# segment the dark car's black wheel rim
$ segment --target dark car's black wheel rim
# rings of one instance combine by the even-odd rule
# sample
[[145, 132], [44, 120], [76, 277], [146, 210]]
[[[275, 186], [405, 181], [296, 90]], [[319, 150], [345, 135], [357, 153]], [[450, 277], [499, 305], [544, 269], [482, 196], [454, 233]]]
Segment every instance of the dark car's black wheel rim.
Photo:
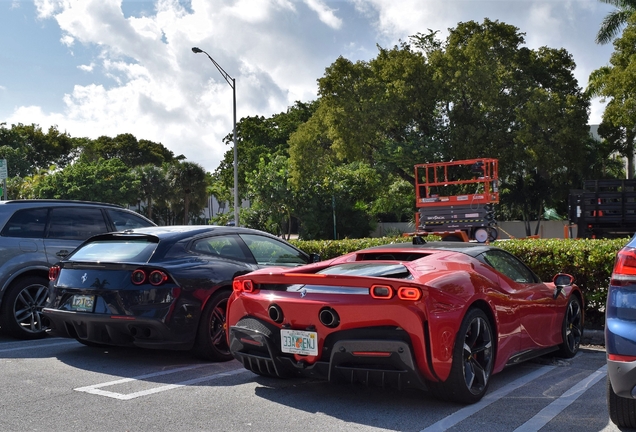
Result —
[[463, 372], [466, 387], [472, 394], [477, 395], [483, 392], [487, 385], [492, 367], [493, 356], [492, 355], [492, 335], [489, 323], [480, 316], [476, 316], [469, 324], [465, 336], [463, 348]]
[[214, 305], [211, 315], [209, 329], [209, 334], [212, 346], [221, 354], [229, 356], [230, 352], [227, 342], [226, 327], [226, 311], [228, 299], [227, 298], [223, 298]]
[[581, 340], [582, 332], [582, 312], [580, 303], [576, 300], [571, 300], [568, 304], [565, 319], [565, 335], [564, 342], [570, 352], [577, 352]]
[[23, 288], [18, 294], [14, 303], [13, 314], [16, 322], [25, 332], [39, 333], [45, 330], [48, 326], [46, 318], [43, 315], [42, 310], [46, 303], [48, 296], [48, 289], [44, 286], [40, 284], [32, 284]]

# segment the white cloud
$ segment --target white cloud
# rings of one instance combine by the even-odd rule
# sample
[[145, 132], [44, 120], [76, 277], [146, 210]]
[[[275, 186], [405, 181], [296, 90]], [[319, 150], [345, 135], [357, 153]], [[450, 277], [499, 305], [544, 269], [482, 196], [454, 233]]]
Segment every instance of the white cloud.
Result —
[[92, 72], [94, 69], [95, 65], [92, 61], [89, 65], [81, 65], [77, 66], [78, 68], [79, 69], [86, 72]]
[[34, 0], [35, 5], [38, 13], [39, 18], [43, 19], [50, 18], [62, 8], [65, 6], [65, 3], [69, 3], [65, 0]]
[[320, 0], [305, 0], [305, 2], [309, 8], [317, 13], [321, 21], [327, 25], [335, 29], [340, 29], [342, 25], [342, 20], [335, 15], [333, 10], [328, 7]]

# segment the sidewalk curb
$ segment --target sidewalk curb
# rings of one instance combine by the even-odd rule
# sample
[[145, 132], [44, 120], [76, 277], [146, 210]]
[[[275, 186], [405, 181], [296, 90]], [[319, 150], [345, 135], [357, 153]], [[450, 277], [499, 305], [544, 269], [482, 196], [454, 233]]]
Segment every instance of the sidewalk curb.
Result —
[[584, 329], [582, 338], [581, 339], [581, 344], [588, 345], [600, 345], [605, 346], [604, 330]]

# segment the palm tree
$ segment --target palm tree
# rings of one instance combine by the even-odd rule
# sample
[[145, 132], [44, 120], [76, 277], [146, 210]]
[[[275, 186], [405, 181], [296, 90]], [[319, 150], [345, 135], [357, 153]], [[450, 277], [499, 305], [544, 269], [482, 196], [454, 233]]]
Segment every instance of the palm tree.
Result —
[[166, 169], [150, 164], [137, 167], [133, 170], [140, 182], [139, 198], [147, 201], [147, 217], [152, 220], [153, 198], [163, 195], [166, 191]]
[[187, 225], [189, 220], [189, 213], [190, 199], [192, 198], [196, 200], [205, 202], [207, 182], [206, 179], [206, 173], [202, 166], [192, 162], [177, 162], [171, 165], [168, 173], [170, 184], [176, 194], [182, 195], [184, 206], [184, 224]]
[[618, 9], [611, 12], [604, 18], [596, 37], [596, 44], [605, 44], [611, 42], [618, 34], [623, 26], [626, 25], [629, 19], [636, 11], [636, 0], [598, 0], [602, 2], [614, 6]]

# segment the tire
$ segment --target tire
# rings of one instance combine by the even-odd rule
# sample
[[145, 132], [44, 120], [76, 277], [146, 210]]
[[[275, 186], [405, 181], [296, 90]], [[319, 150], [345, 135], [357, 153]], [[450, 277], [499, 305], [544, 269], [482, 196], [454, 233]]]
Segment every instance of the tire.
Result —
[[446, 382], [429, 383], [429, 387], [436, 396], [446, 400], [468, 404], [476, 403], [484, 396], [487, 390], [494, 363], [493, 333], [490, 321], [481, 309], [470, 309], [462, 321], [453, 350], [453, 360], [450, 374]]
[[484, 243], [488, 241], [489, 239], [489, 231], [485, 228], [479, 228], [474, 230], [472, 237], [479, 243]]
[[636, 428], [636, 400], [634, 399], [623, 398], [617, 395], [613, 390], [609, 377], [607, 379], [607, 401], [609, 416], [612, 422], [616, 424], [617, 426], [625, 428]]
[[227, 341], [226, 311], [228, 299], [230, 295], [230, 291], [225, 290], [216, 293], [209, 299], [205, 307], [199, 323], [195, 344], [193, 350], [194, 354], [203, 359], [208, 360], [221, 362], [233, 359]]
[[498, 236], [498, 230], [494, 227], [489, 227], [487, 228], [488, 232], [488, 240], [489, 242], [493, 242], [497, 240]]
[[5, 293], [2, 303], [0, 314], [0, 324], [4, 333], [19, 339], [37, 339], [45, 337], [48, 326], [48, 320], [42, 315], [42, 310], [48, 299], [48, 280], [35, 276], [30, 276], [25, 278], [19, 279], [10, 285]]
[[579, 350], [580, 343], [583, 333], [583, 319], [581, 303], [577, 296], [572, 294], [566, 306], [566, 310], [562, 326], [562, 330], [563, 343], [559, 347], [558, 356], [565, 358], [571, 358], [575, 356]]

